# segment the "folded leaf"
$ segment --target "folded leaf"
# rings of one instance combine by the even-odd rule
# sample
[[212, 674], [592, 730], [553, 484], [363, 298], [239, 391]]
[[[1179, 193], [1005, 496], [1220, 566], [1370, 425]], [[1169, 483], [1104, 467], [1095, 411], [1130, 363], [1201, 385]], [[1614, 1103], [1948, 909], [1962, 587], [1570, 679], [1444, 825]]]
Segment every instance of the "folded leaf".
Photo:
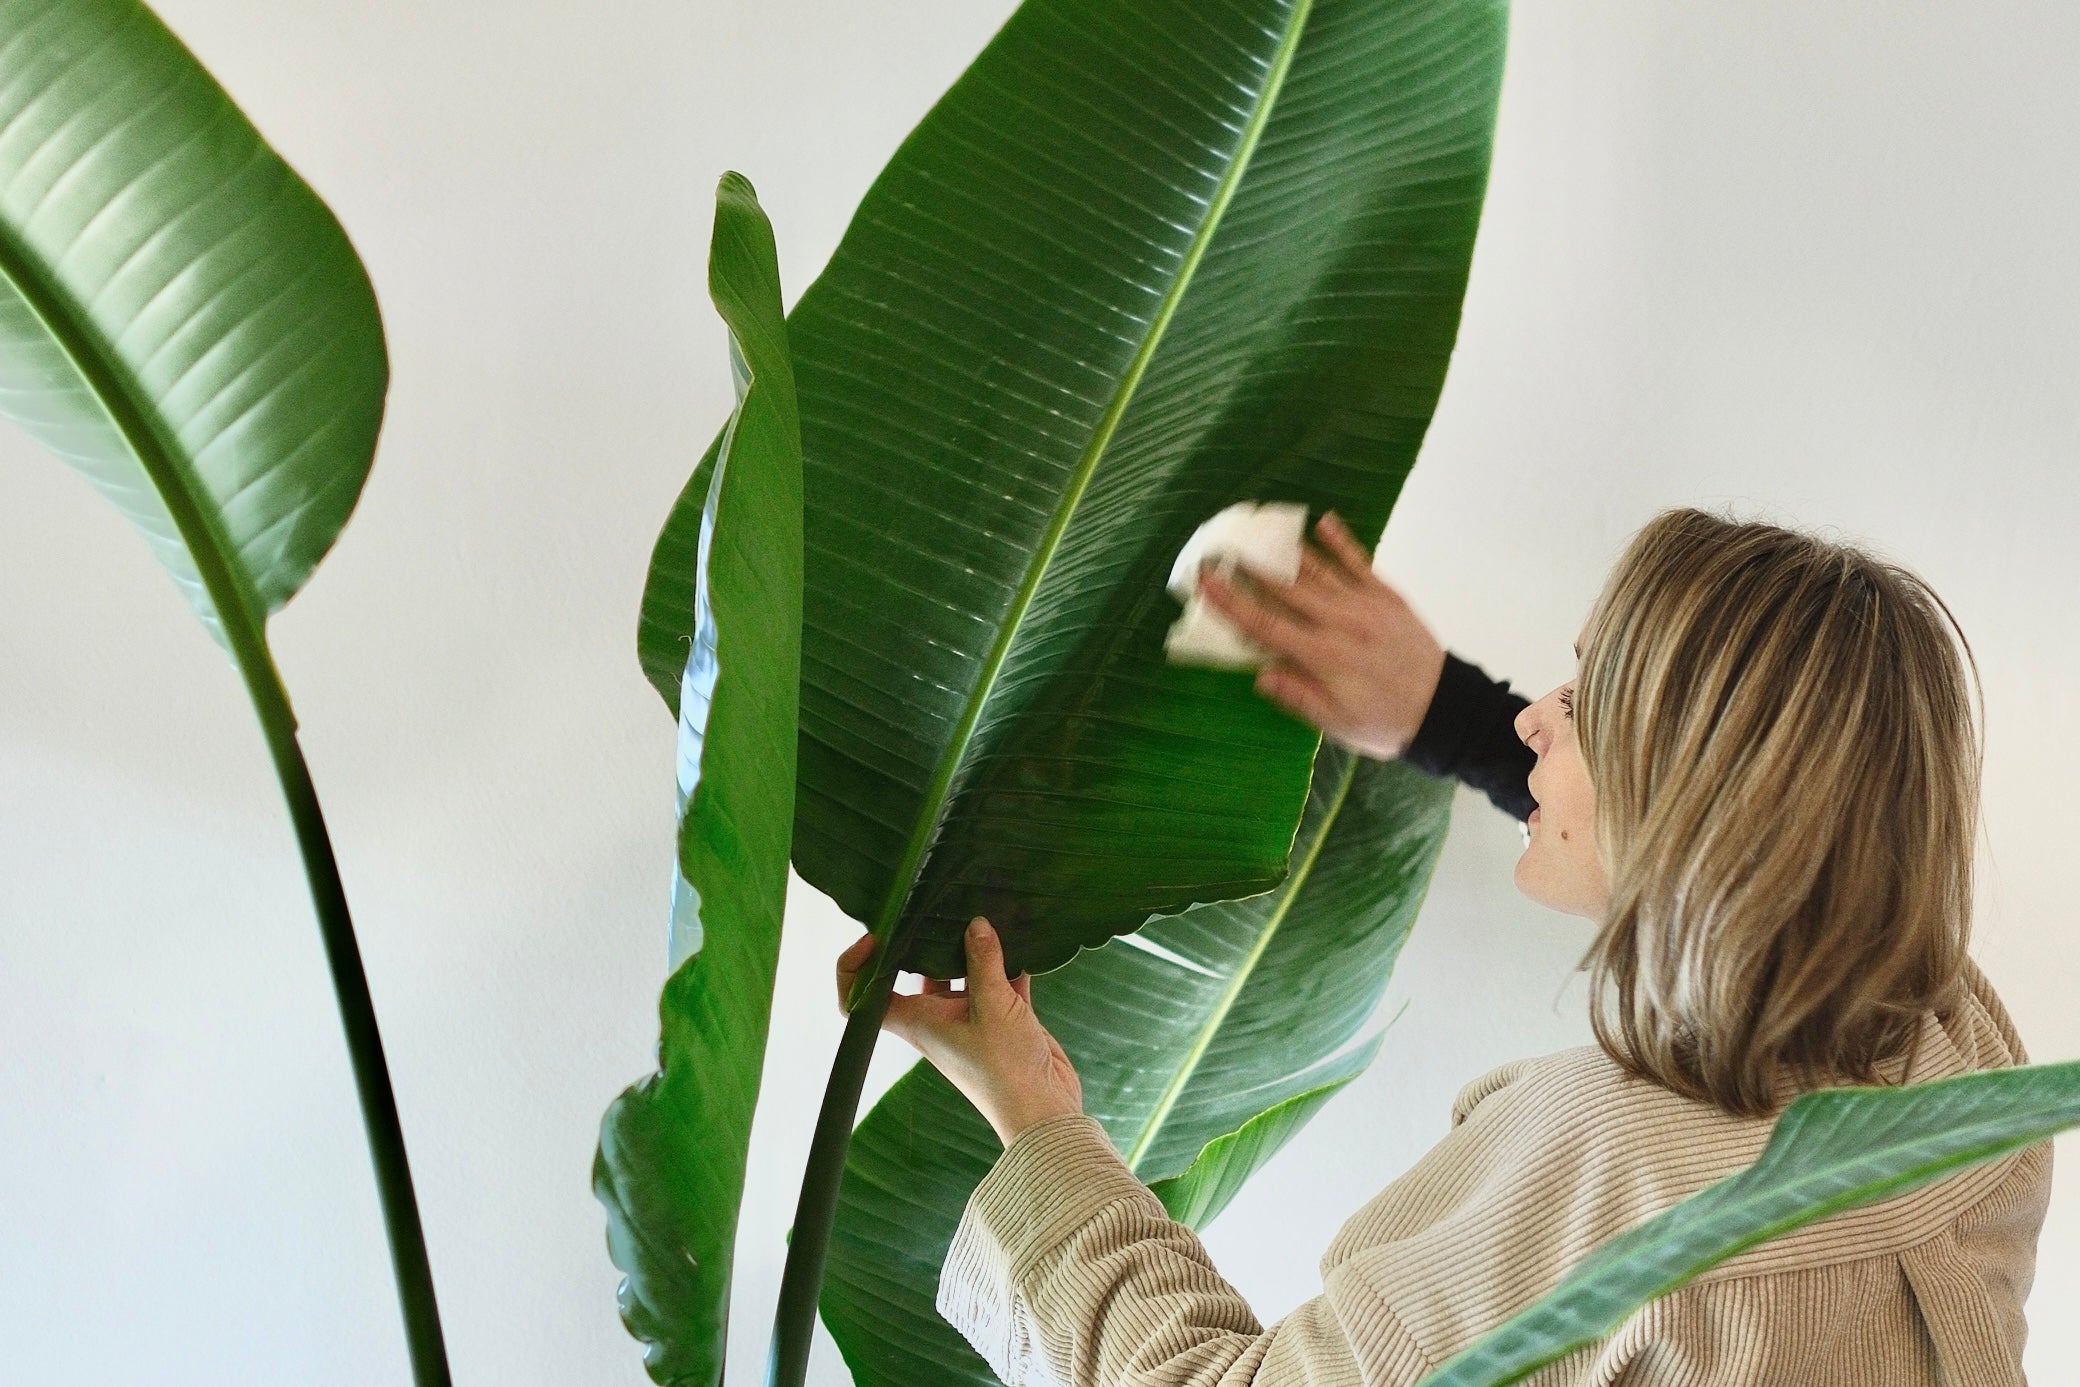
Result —
[[801, 484], [799, 428], [772, 230], [747, 180], [730, 173], [720, 181], [710, 259], [710, 294], [729, 328], [737, 396], [704, 507], [696, 572], [696, 606], [683, 661], [679, 749], [680, 835], [673, 899], [670, 975], [660, 1001], [659, 1070], [618, 1097], [602, 1122], [593, 1189], [607, 1209], [609, 1253], [627, 1275], [619, 1294], [624, 1324], [648, 1345], [645, 1362], [656, 1381], [712, 1387], [721, 1380], [733, 1245], [768, 1028], [785, 894], [794, 797], [801, 576]]
[[1973, 1073], [1908, 1087], [1830, 1089], [1801, 1097], [1786, 1109], [1757, 1163], [1599, 1247], [1542, 1300], [1517, 1314], [1424, 1380], [1422, 1387], [1503, 1387], [1614, 1331], [1634, 1310], [1748, 1248], [1840, 1211], [1868, 1204], [2009, 1153], [2080, 1123], [2080, 1061]]
[[247, 656], [257, 658], [259, 625], [300, 587], [346, 523], [371, 464], [387, 380], [386, 352], [371, 284], [339, 225], [318, 197], [264, 142], [220, 87], [146, 7], [131, 0], [0, 0], [0, 409], [82, 473], [136, 525], [208, 627], [234, 622], [252, 630]]
[[1335, 1076], [1254, 1116], [1238, 1130], [1210, 1141], [1184, 1172], [1150, 1185], [1173, 1219], [1196, 1228], [1205, 1227], [1240, 1192], [1241, 1186], [1311, 1119], [1330, 1098], [1364, 1070], [1378, 1050], [1380, 1037], [1375, 1037], [1340, 1061]]
[[[1028, 0], [903, 144], [865, 197], [836, 253], [788, 321], [801, 390], [806, 496], [804, 674], [795, 867], [913, 966], [944, 976], [960, 972], [959, 929], [977, 912], [999, 924], [1013, 967], [1044, 971], [1156, 914], [1265, 890], [1285, 871], [1316, 736], [1254, 694], [1247, 675], [1166, 665], [1162, 636], [1179, 609], [1163, 588], [1172, 558], [1200, 521], [1239, 498], [1335, 506], [1366, 539], [1378, 534], [1427, 427], [1451, 353], [1486, 176], [1505, 31], [1502, 0]], [[675, 698], [699, 474], [657, 544], [639, 641], [650, 677]]]
[[[1034, 1005], [1079, 1068], [1086, 1105], [1144, 1180], [1169, 1184], [1166, 1198], [1201, 1222], [1217, 1213], [1245, 1177], [1371, 1058], [1373, 1044], [1352, 1042], [1373, 1013], [1419, 906], [1443, 840], [1453, 787], [1397, 762], [1379, 762], [1324, 746], [1289, 876], [1277, 891], [1162, 919], [1033, 981]], [[992, 1382], [987, 1367], [933, 1308], [939, 1269], [966, 1200], [1000, 1151], [981, 1117], [927, 1065], [920, 1065], [891, 1088], [853, 1135], [822, 1301], [823, 1314], [860, 1387]]]

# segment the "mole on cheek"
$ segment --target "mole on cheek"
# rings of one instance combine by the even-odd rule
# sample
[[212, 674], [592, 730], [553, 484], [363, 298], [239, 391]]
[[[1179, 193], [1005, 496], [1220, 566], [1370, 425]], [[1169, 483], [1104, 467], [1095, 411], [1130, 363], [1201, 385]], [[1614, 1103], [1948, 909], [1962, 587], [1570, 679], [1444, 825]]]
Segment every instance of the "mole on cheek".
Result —
[[1569, 836], [1567, 831], [1563, 829], [1560, 834], [1563, 840], [1567, 840]]

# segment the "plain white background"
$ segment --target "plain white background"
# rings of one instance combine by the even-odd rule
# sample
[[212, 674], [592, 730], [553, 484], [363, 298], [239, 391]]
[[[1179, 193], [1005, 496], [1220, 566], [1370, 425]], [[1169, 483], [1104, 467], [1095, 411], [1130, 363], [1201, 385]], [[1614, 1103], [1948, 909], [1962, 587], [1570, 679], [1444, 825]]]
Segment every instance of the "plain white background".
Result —
[[[161, 11], [340, 214], [372, 271], [386, 314], [395, 377], [378, 466], [343, 543], [273, 630], [356, 910], [412, 1154], [458, 1383], [641, 1383], [587, 1176], [599, 1112], [651, 1063], [672, 827], [672, 725], [633, 660], [634, 615], [650, 539], [729, 401], [722, 333], [702, 290], [713, 184], [726, 167], [749, 175], [777, 225], [789, 302], [818, 270], [884, 158], [1010, 10], [1005, 0], [640, 0], [625, 5], [165, 0]], [[1380, 564], [1451, 644], [1536, 695], [1569, 673], [1569, 641], [1623, 538], [1664, 505], [1722, 504], [1867, 540], [1928, 576], [1978, 649], [1991, 727], [1978, 951], [2040, 1059], [2080, 1056], [2072, 871], [2080, 621], [2080, 275], [2079, 12], [2060, 0], [1913, 4], [1524, 0], [1516, 14], [1493, 181], [1458, 357], [1429, 443], [1388, 531]], [[405, 1382], [385, 1251], [336, 1017], [278, 797], [233, 674], [113, 510], [11, 430], [0, 442], [0, 1379], [28, 1384]], [[1316, 1289], [1315, 1260], [1343, 1218], [1443, 1132], [1451, 1092], [1493, 1063], [1584, 1039], [1576, 960], [1587, 931], [1514, 895], [1515, 826], [1464, 791], [1442, 866], [1386, 1007], [1402, 1013], [1376, 1066], [1280, 1156], [1210, 1232], [1213, 1254], [1269, 1320]], [[742, 1248], [736, 1380], [755, 1381], [799, 1159], [836, 1030], [827, 966], [856, 929], [810, 891], [796, 891]], [[2064, 1170], [2043, 1245], [2029, 1364], [2041, 1382], [2079, 1379], [2080, 1179]], [[909, 1062], [894, 1040], [877, 1060], [877, 1088]]]

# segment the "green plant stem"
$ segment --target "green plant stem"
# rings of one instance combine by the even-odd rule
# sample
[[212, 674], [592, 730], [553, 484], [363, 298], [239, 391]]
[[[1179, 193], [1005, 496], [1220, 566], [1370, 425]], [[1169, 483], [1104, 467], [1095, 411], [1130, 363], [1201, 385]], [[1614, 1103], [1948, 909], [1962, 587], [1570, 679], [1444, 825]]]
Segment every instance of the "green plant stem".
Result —
[[[399, 1117], [374, 1009], [336, 860], [313, 783], [296, 735], [296, 719], [262, 632], [218, 598], [228, 642], [261, 725], [295, 831], [327, 959], [369, 1143], [416, 1387], [452, 1387], [435, 1292]], [[217, 565], [197, 561], [207, 583]]]
[[893, 990], [896, 970], [876, 971], [854, 1001], [836, 1054], [813, 1136], [783, 1270], [768, 1366], [767, 1387], [802, 1387], [806, 1374], [842, 1173], [865, 1077]]
[[53, 290], [34, 257], [5, 224], [0, 222], [0, 274], [36, 315], [104, 409], [161, 499], [216, 610], [221, 631], [262, 728], [294, 825], [333, 981], [370, 1146], [417, 1387], [449, 1387], [451, 1383], [425, 1245], [387, 1066], [343, 888], [312, 781], [296, 737], [296, 719], [265, 639], [263, 613], [240, 572], [227, 557], [230, 545], [200, 498], [204, 490], [181, 460], [182, 453], [159, 419], [138, 403], [144, 393], [74, 304]]
[[346, 1039], [375, 1172], [415, 1383], [420, 1387], [450, 1387], [451, 1381], [430, 1267], [399, 1118], [377, 1022], [344, 891], [319, 804], [278, 681], [269, 700], [249, 676], [248, 685], [261, 720], [294, 826], [313, 900]]

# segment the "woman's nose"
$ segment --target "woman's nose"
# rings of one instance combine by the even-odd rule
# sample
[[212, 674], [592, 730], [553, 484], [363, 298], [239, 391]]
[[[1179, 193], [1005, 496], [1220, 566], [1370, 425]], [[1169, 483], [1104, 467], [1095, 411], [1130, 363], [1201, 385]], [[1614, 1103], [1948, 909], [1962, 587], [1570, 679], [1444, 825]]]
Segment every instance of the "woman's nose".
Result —
[[1541, 758], [1553, 739], [1543, 703], [1533, 703], [1520, 711], [1513, 723], [1520, 741]]

